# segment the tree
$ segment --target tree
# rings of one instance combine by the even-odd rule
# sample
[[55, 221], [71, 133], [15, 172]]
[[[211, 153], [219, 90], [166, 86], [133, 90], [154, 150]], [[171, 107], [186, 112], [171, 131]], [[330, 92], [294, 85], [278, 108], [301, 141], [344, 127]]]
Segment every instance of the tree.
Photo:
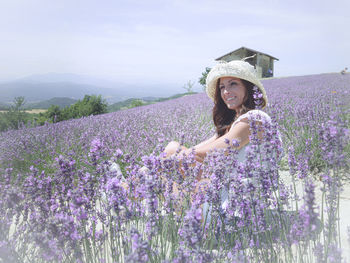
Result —
[[132, 108], [142, 106], [144, 105], [144, 102], [143, 101], [139, 99], [134, 99], [136, 100], [133, 100], [129, 107], [130, 108]]
[[107, 113], [107, 103], [102, 98], [100, 94], [99, 96], [93, 95], [85, 95], [83, 99], [68, 107], [65, 107], [62, 111], [62, 120], [66, 120], [74, 118], [80, 118], [85, 116], [96, 115], [100, 114]]
[[187, 92], [188, 93], [193, 93], [193, 89], [194, 81], [189, 80], [183, 87]]
[[201, 73], [203, 74], [202, 75], [199, 79], [199, 82], [202, 86], [204, 91], [206, 87], [206, 80], [207, 76], [211, 69], [212, 68], [206, 67], [205, 71]]
[[100, 114], [107, 113], [107, 103], [102, 99], [101, 95], [98, 96], [94, 95], [90, 96], [86, 95], [84, 98], [85, 101], [85, 98], [89, 109], [88, 111], [89, 115], [96, 115]]
[[22, 96], [18, 97], [15, 97], [13, 101], [13, 105], [10, 107], [8, 111], [2, 114], [1, 113], [1, 118], [0, 127], [3, 132], [3, 130], [14, 129], [19, 129], [23, 124], [27, 122], [28, 118], [28, 115], [23, 108], [23, 107], [25, 103], [25, 98]]
[[22, 96], [18, 97], [15, 97], [13, 103], [14, 105], [9, 108], [11, 109], [7, 112], [7, 116], [9, 123], [9, 128], [15, 129], [19, 129], [26, 121], [26, 114], [24, 109], [23, 108], [23, 107], [25, 103], [25, 98]]
[[18, 97], [15, 97], [14, 100], [14, 106], [11, 107], [16, 111], [24, 110], [21, 108], [24, 106], [25, 102], [25, 98], [22, 96]]
[[59, 106], [55, 105], [51, 105], [48, 109], [46, 113], [46, 117], [53, 123], [59, 122], [63, 120], [63, 116]]
[[4, 113], [0, 112], [0, 132], [3, 131], [7, 130], [9, 126], [9, 123], [7, 117], [7, 113]]

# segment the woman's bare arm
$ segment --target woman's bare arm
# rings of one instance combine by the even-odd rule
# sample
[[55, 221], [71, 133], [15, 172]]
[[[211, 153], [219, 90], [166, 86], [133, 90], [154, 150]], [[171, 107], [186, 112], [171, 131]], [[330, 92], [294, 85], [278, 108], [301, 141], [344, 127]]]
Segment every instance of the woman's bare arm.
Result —
[[208, 139], [190, 148], [197, 149], [199, 147], [201, 147], [208, 144], [213, 142], [217, 139], [217, 135], [215, 133], [215, 135]]
[[242, 147], [249, 143], [249, 134], [250, 136], [249, 124], [246, 119], [243, 119], [237, 123], [230, 129], [228, 133], [218, 138], [213, 139], [213, 136], [208, 142], [204, 144], [200, 144], [192, 148], [188, 149], [182, 151], [183, 154], [189, 154], [194, 148], [196, 156], [195, 156], [197, 161], [202, 162], [207, 154], [209, 152], [215, 149], [225, 148], [228, 146], [226, 142], [228, 139], [231, 143], [235, 138], [239, 143], [239, 147], [238, 145], [237, 149], [243, 148]]

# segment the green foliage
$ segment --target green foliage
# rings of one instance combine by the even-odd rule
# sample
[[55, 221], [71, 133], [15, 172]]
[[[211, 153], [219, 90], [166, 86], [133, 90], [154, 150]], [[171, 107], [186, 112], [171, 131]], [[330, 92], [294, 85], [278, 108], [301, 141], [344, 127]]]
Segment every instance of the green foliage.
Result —
[[0, 103], [0, 111], [7, 111], [9, 109], [8, 105], [3, 104], [5, 103]]
[[85, 117], [86, 116], [102, 114], [107, 112], [107, 104], [102, 98], [100, 94], [99, 96], [93, 95], [85, 95], [84, 99], [77, 102], [69, 107], [65, 107], [62, 111], [62, 120], [66, 120], [68, 119]]
[[47, 114], [47, 112], [43, 113], [35, 114], [30, 114], [33, 115], [33, 120], [36, 126], [38, 125], [41, 126], [39, 125], [43, 125], [47, 122], [50, 122], [50, 119], [48, 119]]
[[140, 106], [145, 105], [145, 104], [142, 100], [138, 99], [134, 100], [133, 100], [130, 105], [129, 108], [139, 107]]
[[100, 94], [99, 96], [93, 95], [86, 95], [83, 99], [70, 106], [66, 107], [62, 109], [56, 105], [51, 105], [45, 113], [33, 114], [26, 113], [23, 108], [25, 102], [24, 97], [16, 97], [14, 100], [14, 105], [7, 111], [3, 113], [0, 113], [0, 131], [3, 131], [11, 129], [17, 129], [21, 127], [21, 125], [25, 124], [31, 121], [35, 122], [36, 125], [42, 125], [46, 123], [46, 122], [53, 123], [59, 122], [65, 120], [76, 118], [80, 118], [85, 116], [96, 115], [104, 113], [107, 113], [107, 104], [102, 98]]
[[199, 83], [202, 85], [203, 89], [204, 90], [205, 90], [206, 84], [206, 80], [207, 76], [211, 69], [212, 68], [206, 67], [205, 71], [201, 73], [203, 74], [202, 75], [199, 79]]
[[176, 94], [170, 97], [164, 98], [160, 98], [154, 101], [156, 102], [160, 102], [174, 99], [182, 97], [188, 95], [192, 95], [197, 93], [195, 92], [187, 92], [189, 93], [184, 93]]
[[28, 122], [30, 118], [28, 113], [25, 112], [23, 108], [25, 101], [24, 97], [15, 97], [13, 104], [9, 109], [9, 110], [4, 112], [0, 114], [0, 131], [10, 130], [13, 129], [17, 129]]
[[0, 131], [4, 131], [8, 129], [9, 126], [8, 121], [6, 117], [7, 117], [7, 114], [6, 113], [2, 113], [1, 111], [0, 116]]
[[127, 109], [144, 105], [147, 105], [155, 103], [169, 100], [179, 98], [183, 96], [189, 95], [196, 94], [196, 92], [185, 92], [187, 93], [176, 94], [172, 96], [168, 97], [160, 98], [156, 98], [149, 100], [145, 101], [145, 99], [139, 99], [133, 98], [118, 102], [108, 106], [108, 112], [113, 112], [124, 109]]
[[131, 98], [129, 99], [115, 103], [109, 106], [108, 107], [108, 112], [113, 112], [124, 109], [128, 109], [145, 105], [151, 104], [152, 102], [153, 101], [147, 102], [141, 99]]
[[44, 116], [46, 116], [46, 117], [50, 122], [54, 123], [62, 121], [63, 119], [62, 111], [61, 111], [59, 106], [55, 105], [51, 105], [48, 109]]
[[86, 95], [83, 99], [68, 107], [66, 107], [61, 110], [59, 106], [53, 104], [44, 115], [48, 121], [53, 123], [58, 122], [65, 120], [79, 118], [87, 116], [94, 115], [102, 114], [107, 112], [107, 104], [102, 98], [100, 94], [99, 96], [93, 95]]
[[126, 109], [129, 108], [133, 101], [136, 100], [135, 98], [131, 98], [123, 101], [118, 102], [108, 106], [108, 112], [114, 112], [122, 109]]
[[194, 82], [190, 80], [182, 87], [188, 92], [186, 93], [191, 93], [193, 92], [193, 88]]

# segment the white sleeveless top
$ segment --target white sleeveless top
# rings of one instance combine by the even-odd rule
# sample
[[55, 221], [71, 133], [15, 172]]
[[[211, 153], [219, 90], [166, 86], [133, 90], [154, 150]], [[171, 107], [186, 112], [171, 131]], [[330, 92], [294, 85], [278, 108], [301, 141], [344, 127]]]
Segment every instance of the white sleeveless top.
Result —
[[[263, 122], [267, 122], [268, 124], [272, 124], [272, 121], [269, 115], [266, 113], [260, 110], [251, 110], [246, 113], [238, 117], [237, 120], [234, 121], [230, 129], [230, 130], [233, 129], [234, 126], [243, 119], [248, 119], [248, 122], [252, 121]], [[245, 163], [246, 159], [246, 151], [248, 146], [249, 148], [249, 143], [238, 150], [238, 153], [237, 158], [238, 162]], [[279, 137], [280, 141], [281, 141], [280, 135]]]
[[[231, 130], [234, 126], [236, 124], [242, 120], [243, 119], [247, 118], [248, 122], [255, 121], [261, 122], [264, 123], [272, 124], [272, 120], [268, 114], [260, 110], [251, 110], [246, 113], [238, 117], [233, 123], [230, 129]], [[237, 156], [236, 154], [238, 163], [246, 163], [247, 155], [247, 151], [250, 145], [250, 143], [248, 143], [240, 149], [238, 151]], [[221, 199], [221, 207], [223, 211], [225, 211], [228, 203], [228, 189], [223, 188], [220, 193]], [[206, 214], [209, 213], [207, 216], [207, 222], [209, 221], [211, 212], [211, 208], [208, 203], [204, 203], [206, 204], [203, 204], [203, 214], [205, 219]], [[282, 143], [281, 137], [279, 133], [278, 134], [277, 132], [280, 143]], [[235, 169], [231, 172], [235, 173]], [[269, 165], [265, 163], [266, 167]], [[261, 143], [264, 144], [268, 142], [266, 142]], [[281, 156], [282, 154], [278, 155]]]

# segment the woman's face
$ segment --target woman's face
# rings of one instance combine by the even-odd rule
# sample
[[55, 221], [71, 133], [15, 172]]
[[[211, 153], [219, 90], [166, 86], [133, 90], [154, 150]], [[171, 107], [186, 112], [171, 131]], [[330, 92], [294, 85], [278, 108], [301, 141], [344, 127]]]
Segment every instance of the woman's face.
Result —
[[231, 77], [223, 77], [219, 79], [219, 86], [221, 97], [229, 109], [234, 110], [237, 112], [241, 107], [244, 101], [244, 100], [246, 93], [246, 89], [244, 85], [240, 79], [239, 78]]

